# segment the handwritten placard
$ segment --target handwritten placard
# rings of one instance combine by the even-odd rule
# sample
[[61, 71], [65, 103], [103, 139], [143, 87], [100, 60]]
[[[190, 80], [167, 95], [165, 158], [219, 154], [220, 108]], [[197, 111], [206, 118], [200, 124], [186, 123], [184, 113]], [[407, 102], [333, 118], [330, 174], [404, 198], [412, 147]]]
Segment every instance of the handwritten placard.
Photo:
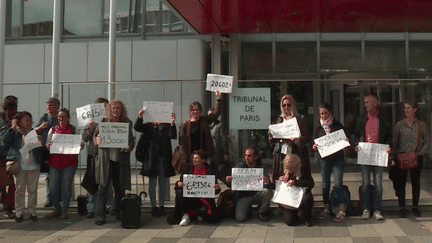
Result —
[[101, 122], [103, 123], [99, 123], [100, 143], [99, 147], [104, 148], [126, 148], [129, 146], [128, 143], [129, 125], [130, 124], [126, 123]]
[[102, 119], [104, 116], [105, 108], [105, 104], [103, 103], [99, 103], [95, 104], [90, 104], [82, 107], [76, 108], [78, 122], [78, 126], [83, 127], [84, 127], [90, 122], [94, 122], [99, 123]]
[[277, 180], [276, 182], [276, 186], [272, 200], [273, 202], [278, 204], [282, 204], [295, 208], [299, 208], [303, 195], [303, 190], [301, 187], [293, 186], [288, 186], [288, 184], [284, 182]]
[[215, 196], [215, 188], [214, 190], [215, 176], [213, 175], [202, 175], [184, 174], [183, 177], [183, 182], [185, 185], [183, 188], [183, 196], [186, 197], [198, 198], [202, 197], [207, 198], [214, 198]]
[[53, 154], [79, 154], [80, 150], [80, 145], [82, 137], [81, 135], [63, 134], [53, 134], [51, 139], [52, 143], [50, 147], [50, 153]]
[[143, 104], [143, 110], [144, 108], [145, 112], [143, 115], [143, 122], [154, 122], [171, 123], [171, 114], [173, 111], [173, 102], [164, 102], [148, 101], [144, 101]]
[[297, 121], [295, 117], [288, 120], [285, 120], [281, 123], [276, 124], [272, 125], [269, 125], [269, 130], [273, 137], [274, 138], [279, 139], [298, 138], [302, 135], [301, 134]]
[[263, 189], [263, 175], [264, 171], [263, 168], [232, 168], [232, 190], [241, 191], [262, 191]]
[[38, 136], [35, 130], [31, 130], [24, 138], [24, 146], [28, 148], [28, 151], [30, 151], [35, 148], [43, 146], [42, 145], [40, 141], [39, 142]]
[[388, 166], [388, 156], [389, 158], [387, 151], [389, 147], [389, 145], [384, 144], [359, 142], [358, 146], [358, 164], [364, 165], [368, 165], [386, 167]]
[[346, 136], [344, 131], [345, 130], [341, 129], [334, 132], [318, 138], [313, 141], [318, 145], [318, 151], [321, 157], [323, 158], [335, 153], [345, 148], [350, 146], [349, 142], [345, 140]]
[[214, 74], [207, 74], [207, 79], [206, 90], [209, 91], [218, 91], [222, 93], [232, 93], [233, 76], [220, 75]]

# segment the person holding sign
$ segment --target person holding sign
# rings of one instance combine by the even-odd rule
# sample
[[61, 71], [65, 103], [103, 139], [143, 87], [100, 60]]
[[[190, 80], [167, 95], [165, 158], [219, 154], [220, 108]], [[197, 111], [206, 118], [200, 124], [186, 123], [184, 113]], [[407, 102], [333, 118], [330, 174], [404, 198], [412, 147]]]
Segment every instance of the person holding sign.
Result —
[[289, 154], [285, 156], [283, 163], [284, 174], [279, 176], [278, 180], [282, 182], [287, 183], [287, 186], [295, 186], [303, 188], [304, 192], [300, 204], [299, 208], [294, 208], [290, 206], [282, 204], [279, 204], [283, 211], [284, 222], [290, 226], [294, 226], [297, 222], [299, 218], [299, 215], [303, 215], [304, 218], [308, 227], [312, 226], [312, 220], [314, 200], [313, 196], [311, 191], [314, 186], [314, 181], [312, 177], [311, 172], [310, 164], [303, 164], [299, 156], [293, 154]]
[[[78, 163], [78, 154], [50, 154], [50, 158], [49, 165], [50, 165], [49, 172], [50, 179], [49, 183], [50, 199], [54, 207], [54, 211], [44, 216], [47, 218], [51, 218], [60, 216], [61, 219], [69, 218], [67, 213], [72, 195], [72, 189], [74, 178]], [[75, 134], [76, 128], [69, 123], [70, 115], [69, 110], [63, 108], [59, 110], [57, 120], [58, 118], [58, 124], [50, 129], [48, 133], [46, 146], [48, 150], [53, 143], [52, 140], [53, 134]], [[60, 205], [60, 195], [61, 197], [62, 205]], [[81, 142], [81, 148], [85, 145]]]
[[[138, 117], [134, 125], [135, 130], [142, 133], [138, 142], [136, 153], [137, 160], [143, 163], [142, 169], [140, 173], [143, 176], [149, 176], [149, 192], [153, 218], [154, 217], [165, 216], [164, 204], [166, 193], [166, 179], [175, 175], [175, 170], [171, 163], [172, 159], [172, 150], [171, 139], [177, 139], [177, 132], [175, 124], [175, 114], [171, 112], [171, 123], [167, 123], [151, 122], [143, 123], [143, 115], [146, 111], [142, 108], [138, 113]], [[156, 185], [159, 177], [159, 208], [156, 207]]]
[[[366, 114], [363, 114], [358, 121], [356, 132], [356, 136], [360, 142], [375, 143], [386, 144], [390, 145], [392, 140], [391, 127], [383, 113], [380, 110], [378, 106], [378, 97], [372, 94], [368, 94], [364, 99], [364, 103]], [[363, 211], [362, 218], [365, 220], [369, 219], [371, 207], [370, 202], [370, 173], [373, 173], [374, 186], [373, 197], [373, 202], [374, 218], [377, 220], [383, 220], [384, 218], [381, 213], [382, 207], [382, 196], [383, 192], [382, 181], [382, 177], [383, 167], [379, 166], [361, 165], [362, 184], [361, 191], [361, 196], [363, 204]], [[388, 148], [387, 153], [391, 154], [391, 148]], [[354, 149], [358, 153], [358, 144]]]
[[311, 137], [308, 124], [305, 120], [301, 118], [297, 111], [295, 101], [292, 95], [285, 94], [281, 99], [280, 105], [281, 113], [276, 123], [281, 123], [287, 121], [291, 119], [296, 118], [300, 132], [301, 133], [300, 137], [294, 137], [282, 139], [275, 139], [269, 130], [269, 137], [270, 143], [273, 148], [273, 182], [279, 179], [279, 175], [283, 174], [283, 159], [286, 154], [294, 154], [298, 155], [301, 159], [303, 164], [310, 164], [309, 159], [309, 155], [307, 146], [306, 146]]
[[215, 152], [215, 148], [213, 142], [210, 130], [209, 124], [217, 120], [221, 113], [221, 94], [218, 90], [215, 93], [217, 100], [215, 111], [214, 113], [211, 113], [205, 116], [202, 116], [202, 108], [201, 104], [197, 101], [190, 103], [189, 110], [190, 118], [182, 122], [179, 129], [179, 136], [180, 156], [183, 158], [189, 158], [193, 151], [198, 150], [205, 150], [209, 157], [213, 156]]
[[[94, 139], [95, 139], [95, 143], [98, 147], [98, 155], [95, 162], [95, 172], [96, 182], [99, 186], [96, 199], [95, 218], [95, 225], [103, 225], [106, 221], [106, 217], [105, 213], [106, 209], [107, 195], [109, 184], [109, 180], [112, 179], [115, 193], [114, 208], [115, 217], [120, 220], [120, 202], [124, 195], [126, 190], [131, 190], [130, 152], [132, 151], [135, 145], [135, 139], [132, 132], [133, 123], [127, 116], [127, 111], [123, 102], [116, 98], [110, 102], [105, 109], [106, 115], [105, 117], [96, 129]], [[119, 123], [124, 123], [129, 127], [127, 137], [127, 148], [117, 148], [113, 147], [105, 148], [100, 148], [101, 140], [100, 134], [103, 132], [100, 126], [106, 122]]]
[[[322, 181], [322, 188], [324, 211], [319, 214], [319, 219], [324, 219], [330, 217], [332, 209], [329, 208], [330, 198], [330, 194], [331, 174], [333, 174], [334, 184], [334, 189], [339, 198], [345, 198], [345, 195], [343, 187], [343, 176], [345, 165], [343, 149], [340, 151], [320, 159], [319, 162], [319, 168]], [[319, 106], [319, 123], [314, 132], [314, 139], [321, 137], [341, 129], [344, 129], [343, 125], [332, 116], [332, 106], [326, 102]], [[345, 220], [345, 206], [348, 202], [340, 202], [339, 208], [339, 212], [334, 219], [336, 221], [341, 221]], [[318, 151], [318, 146], [315, 142], [312, 147], [313, 151]], [[348, 137], [344, 140], [348, 141]]]
[[[202, 150], [197, 150], [193, 152], [192, 163], [185, 168], [184, 173], [180, 176], [180, 180], [176, 182], [175, 187], [176, 194], [175, 203], [175, 208], [167, 218], [167, 222], [170, 224], [174, 224], [179, 223], [180, 226], [185, 226], [190, 223], [190, 219], [196, 217], [199, 221], [203, 220], [207, 222], [212, 223], [219, 221], [216, 209], [216, 206], [214, 198], [194, 197], [184, 197], [183, 194], [184, 187], [198, 187], [206, 186], [198, 183], [195, 185], [186, 185], [183, 182], [185, 175], [214, 175], [214, 173], [206, 162], [208, 157], [206, 151]], [[214, 189], [216, 194], [220, 193], [221, 189], [215, 178]]]
[[[25, 208], [25, 195], [27, 189], [28, 195], [28, 200], [27, 210], [30, 215], [30, 221], [37, 221], [38, 217], [36, 216], [38, 183], [40, 172], [40, 164], [36, 161], [32, 151], [25, 150], [25, 154], [21, 154], [21, 158], [14, 162], [19, 164], [19, 172], [15, 174], [16, 180], [16, 192], [15, 196], [16, 210], [16, 216], [15, 218], [16, 222], [23, 222], [23, 212]], [[31, 144], [24, 144], [24, 138], [32, 129], [32, 116], [29, 112], [23, 111], [13, 117], [18, 120], [18, 125], [17, 134], [21, 143], [22, 147], [26, 146], [30, 149], [32, 148]], [[42, 142], [42, 137], [38, 136], [39, 141]]]
[[[273, 196], [273, 191], [271, 188], [271, 182], [267, 173], [268, 172], [264, 172], [262, 176], [263, 183], [264, 187], [262, 191], [237, 191], [237, 196], [238, 200], [236, 206], [235, 213], [235, 217], [237, 221], [242, 222], [248, 219], [249, 214], [253, 203], [257, 203], [260, 205], [258, 211], [258, 216], [260, 220], [264, 222], [268, 222], [271, 218], [270, 211], [270, 203]], [[265, 169], [254, 147], [249, 147], [245, 149], [244, 158], [244, 162], [241, 162], [234, 167], [236, 168], [263, 168]], [[227, 176], [226, 181], [230, 182], [234, 181], [232, 176]]]
[[[426, 155], [430, 146], [429, 133], [425, 123], [415, 118], [415, 115], [418, 109], [418, 104], [414, 101], [410, 102], [405, 102], [404, 107], [405, 119], [402, 120], [396, 123], [395, 127], [393, 145], [393, 152], [391, 166], [395, 167], [396, 173], [393, 183], [400, 209], [400, 216], [405, 218], [407, 216], [405, 207], [406, 183], [408, 170], [410, 174], [412, 189], [412, 213], [417, 217], [421, 217], [421, 212], [418, 207], [420, 192], [420, 175], [422, 168], [424, 155]], [[398, 153], [406, 153], [409, 152], [414, 152], [414, 156], [418, 163], [413, 165], [411, 169], [403, 166], [401, 161], [398, 160]]]

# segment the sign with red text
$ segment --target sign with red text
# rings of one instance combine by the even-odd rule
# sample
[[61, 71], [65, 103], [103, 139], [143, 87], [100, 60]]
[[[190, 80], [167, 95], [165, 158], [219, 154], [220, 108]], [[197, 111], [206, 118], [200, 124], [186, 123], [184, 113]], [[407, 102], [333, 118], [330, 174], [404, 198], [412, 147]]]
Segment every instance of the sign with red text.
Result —
[[214, 198], [215, 196], [215, 187], [214, 189], [215, 181], [215, 176], [213, 175], [202, 175], [184, 174], [183, 177], [183, 181], [184, 185], [183, 190], [183, 197], [202, 198], [200, 197], [209, 198]]
[[264, 179], [263, 175], [264, 171], [263, 168], [232, 168], [232, 190], [239, 191], [262, 191], [264, 182], [263, 184]]
[[258, 129], [263, 129], [267, 130], [268, 126], [271, 122], [271, 101], [270, 88], [239, 88], [234, 90], [232, 94], [229, 97], [229, 123], [230, 129], [237, 129], [242, 130], [249, 129], [253, 130]]

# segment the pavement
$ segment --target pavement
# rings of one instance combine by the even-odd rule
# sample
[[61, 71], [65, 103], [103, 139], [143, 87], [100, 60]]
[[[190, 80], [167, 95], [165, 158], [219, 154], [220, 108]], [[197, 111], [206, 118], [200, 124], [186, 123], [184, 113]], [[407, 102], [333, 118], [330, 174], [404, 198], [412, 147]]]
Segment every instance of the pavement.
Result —
[[[208, 224], [201, 222], [193, 222], [187, 226], [170, 225], [166, 224], [166, 217], [153, 218], [150, 213], [150, 207], [148, 197], [144, 200], [142, 210], [140, 227], [136, 229], [125, 229], [121, 227], [121, 223], [112, 216], [107, 215], [107, 223], [101, 226], [96, 226], [93, 219], [88, 219], [77, 214], [76, 201], [72, 201], [68, 219], [63, 220], [59, 218], [48, 219], [42, 218], [53, 209], [43, 207], [45, 194], [44, 175], [42, 174], [40, 180], [38, 202], [38, 212], [39, 220], [35, 222], [29, 221], [28, 215], [24, 215], [24, 221], [19, 223], [5, 217], [0, 217], [0, 242], [36, 242], [40, 243], [59, 242], [100, 242], [104, 243], [119, 242], [158, 242], [169, 243], [179, 242], [192, 243], [197, 242], [218, 243], [241, 242], [293, 242], [297, 243], [332, 242], [432, 242], [432, 186], [431, 168], [425, 168], [422, 173], [422, 187], [420, 205], [423, 215], [417, 218], [409, 212], [407, 218], [399, 218], [396, 198], [387, 174], [384, 175], [383, 215], [386, 220], [378, 221], [372, 218], [363, 221], [360, 216], [349, 217], [344, 222], [334, 222], [330, 219], [322, 220], [315, 218], [313, 227], [307, 227], [303, 224], [292, 227], [283, 224], [282, 215], [277, 214], [276, 206], [272, 204], [272, 209], [276, 213], [269, 222], [261, 222], [258, 218], [255, 208], [252, 219], [241, 224], [232, 219], [227, 219], [217, 224]], [[344, 183], [350, 188], [351, 196], [354, 206], [358, 205], [358, 188], [362, 182], [360, 176], [355, 167], [346, 169]], [[322, 210], [322, 201], [320, 176], [315, 172], [313, 175], [316, 183], [313, 192], [316, 201], [315, 206], [316, 215]], [[132, 192], [142, 191], [142, 178], [134, 172], [133, 180], [135, 184]], [[75, 195], [86, 193], [78, 186], [84, 172], [78, 171], [76, 177]], [[172, 210], [174, 198], [171, 197], [165, 204], [168, 210]], [[411, 189], [408, 183], [407, 190], [407, 204], [411, 204]], [[171, 187], [178, 178], [174, 177], [170, 179]]]

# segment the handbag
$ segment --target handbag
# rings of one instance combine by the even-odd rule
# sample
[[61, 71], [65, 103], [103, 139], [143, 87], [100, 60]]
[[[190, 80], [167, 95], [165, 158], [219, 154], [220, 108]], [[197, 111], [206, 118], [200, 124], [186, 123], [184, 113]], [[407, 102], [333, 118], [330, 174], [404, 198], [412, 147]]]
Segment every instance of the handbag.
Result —
[[417, 147], [415, 151], [408, 152], [402, 153], [398, 153], [397, 156], [398, 164], [400, 169], [404, 170], [408, 170], [413, 168], [418, 167], [418, 158], [416, 154], [418, 150], [420, 145], [421, 133], [421, 124], [419, 120], [418, 123], [418, 138]]
[[17, 161], [8, 161], [6, 164], [6, 171], [11, 174], [13, 175], [17, 175], [20, 171], [20, 169], [19, 162]]

